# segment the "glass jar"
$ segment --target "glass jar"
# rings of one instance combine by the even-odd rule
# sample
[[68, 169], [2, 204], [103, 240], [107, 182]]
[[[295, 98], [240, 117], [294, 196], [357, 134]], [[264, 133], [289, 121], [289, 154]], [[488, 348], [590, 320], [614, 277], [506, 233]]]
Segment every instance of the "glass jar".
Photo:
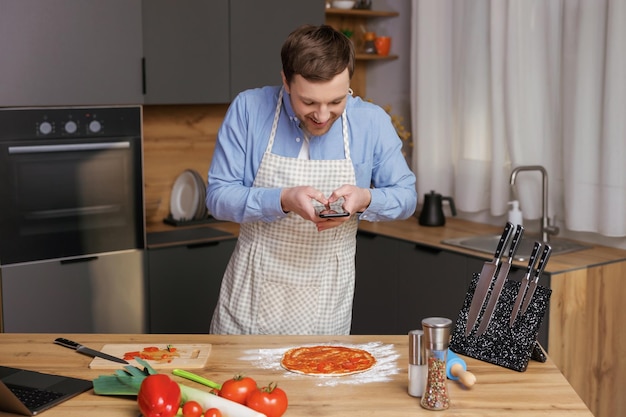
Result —
[[375, 32], [365, 32], [364, 35], [364, 39], [363, 52], [367, 54], [376, 54], [377, 52], [375, 44], [376, 34]]

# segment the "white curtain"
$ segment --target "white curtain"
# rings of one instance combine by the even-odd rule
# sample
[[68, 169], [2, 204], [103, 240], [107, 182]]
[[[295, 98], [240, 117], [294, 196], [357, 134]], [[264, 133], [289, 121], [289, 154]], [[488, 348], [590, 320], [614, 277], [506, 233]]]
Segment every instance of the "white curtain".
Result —
[[[416, 172], [420, 195], [432, 190], [454, 197], [457, 210], [476, 215], [503, 216], [508, 209], [507, 202], [514, 197], [509, 181], [512, 168], [523, 165], [542, 165], [547, 169], [549, 181], [549, 213], [566, 230], [592, 232], [607, 236], [626, 236], [626, 2], [622, 0], [412, 0], [411, 114], [414, 137], [413, 167]], [[523, 172], [518, 175], [515, 188], [525, 219], [538, 219], [541, 214], [541, 176], [539, 172]]]

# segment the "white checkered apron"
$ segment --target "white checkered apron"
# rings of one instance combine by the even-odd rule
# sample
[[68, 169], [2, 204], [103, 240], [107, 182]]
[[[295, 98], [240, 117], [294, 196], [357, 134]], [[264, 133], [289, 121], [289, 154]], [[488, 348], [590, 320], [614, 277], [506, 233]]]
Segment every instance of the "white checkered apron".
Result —
[[[211, 325], [211, 333], [228, 334], [349, 334], [351, 321], [355, 274], [354, 263], [356, 245], [357, 215], [338, 227], [318, 233], [315, 224], [291, 212], [285, 218], [271, 223], [259, 222], [241, 224], [239, 239], [224, 276], [218, 304]], [[333, 190], [344, 184], [356, 184], [355, 175], [350, 156], [345, 111], [342, 116], [344, 146], [346, 158], [342, 160], [309, 160], [285, 157], [271, 153], [282, 103], [282, 90], [278, 100], [270, 139], [253, 186], [275, 188], [311, 185], [329, 196]]]

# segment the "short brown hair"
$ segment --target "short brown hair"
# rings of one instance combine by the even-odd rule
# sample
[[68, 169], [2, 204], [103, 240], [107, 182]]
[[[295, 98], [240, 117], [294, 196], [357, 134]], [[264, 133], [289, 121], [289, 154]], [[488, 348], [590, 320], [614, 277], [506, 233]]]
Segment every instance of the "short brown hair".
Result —
[[310, 25], [303, 25], [292, 32], [282, 46], [281, 53], [283, 72], [288, 83], [290, 83], [294, 75], [298, 74], [309, 81], [328, 81], [348, 68], [350, 78], [352, 78], [354, 71], [355, 55], [354, 46], [351, 40], [342, 33], [327, 25], [316, 26]]

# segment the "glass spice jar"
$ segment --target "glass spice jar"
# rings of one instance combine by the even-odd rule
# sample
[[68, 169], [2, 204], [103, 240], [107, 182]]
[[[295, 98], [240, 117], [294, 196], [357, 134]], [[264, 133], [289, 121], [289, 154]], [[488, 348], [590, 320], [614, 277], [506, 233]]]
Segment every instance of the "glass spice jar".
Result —
[[376, 54], [377, 52], [375, 44], [376, 34], [375, 32], [365, 32], [363, 37], [364, 39], [363, 52], [366, 54]]
[[422, 407], [431, 410], [444, 410], [449, 408], [450, 402], [447, 388], [446, 359], [452, 323], [450, 319], [438, 317], [427, 318], [422, 320], [422, 326], [424, 334], [424, 342], [426, 350], [427, 375], [425, 388], [420, 403]]

